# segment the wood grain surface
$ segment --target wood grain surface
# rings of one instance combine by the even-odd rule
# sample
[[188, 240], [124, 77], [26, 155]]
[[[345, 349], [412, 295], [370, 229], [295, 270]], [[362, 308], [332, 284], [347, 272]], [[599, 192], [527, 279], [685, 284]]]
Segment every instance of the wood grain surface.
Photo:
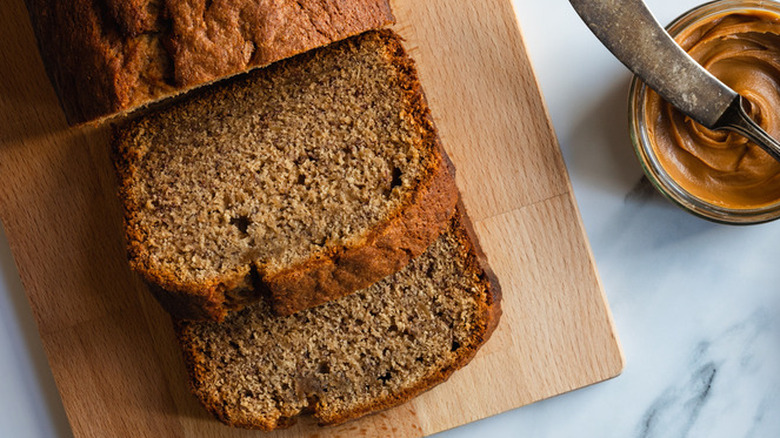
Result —
[[417, 61], [424, 86], [445, 146], [458, 169], [457, 182], [482, 244], [504, 289], [504, 314], [499, 328], [471, 364], [445, 383], [402, 406], [335, 428], [319, 429], [307, 418], [291, 429], [271, 434], [230, 429], [211, 419], [188, 392], [186, 377], [169, 319], [127, 266], [121, 232], [121, 217], [109, 155], [107, 129], [69, 129], [41, 62], [22, 0], [5, 0], [0, 17], [0, 214], [67, 413], [76, 437], [111, 436], [221, 437], [253, 435], [285, 436], [383, 436], [416, 437], [441, 431], [615, 376], [622, 370], [623, 359], [573, 198], [570, 184], [509, 0], [396, 0], [393, 6], [398, 22], [396, 28], [405, 38], [411, 54]]

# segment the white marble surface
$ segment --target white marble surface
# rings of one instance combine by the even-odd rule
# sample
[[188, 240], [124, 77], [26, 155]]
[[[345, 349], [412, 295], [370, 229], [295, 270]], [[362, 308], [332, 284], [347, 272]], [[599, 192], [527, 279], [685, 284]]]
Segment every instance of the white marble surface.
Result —
[[[440, 434], [442, 438], [481, 436], [500, 437], [780, 437], [780, 269], [775, 264], [780, 255], [780, 222], [743, 228], [712, 224], [691, 216], [668, 203], [645, 184], [640, 184], [641, 172], [630, 146], [626, 124], [626, 98], [629, 75], [582, 25], [566, 1], [513, 0], [563, 150], [581, 212], [628, 361], [624, 373], [615, 379]], [[5, 236], [0, 234], [0, 437], [58, 437], [71, 435]], [[663, 23], [698, 3], [688, 0], [646, 0]]]

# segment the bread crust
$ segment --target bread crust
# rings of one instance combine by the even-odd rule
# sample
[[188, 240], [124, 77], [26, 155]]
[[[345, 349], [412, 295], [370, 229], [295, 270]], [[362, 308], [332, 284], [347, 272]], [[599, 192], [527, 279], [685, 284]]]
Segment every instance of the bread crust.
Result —
[[177, 319], [222, 320], [229, 311], [237, 310], [267, 295], [276, 314], [286, 315], [321, 304], [364, 288], [401, 269], [413, 258], [423, 253], [445, 228], [454, 212], [458, 197], [453, 167], [440, 143], [412, 61], [406, 54], [397, 36], [390, 30], [381, 30], [357, 38], [381, 38], [391, 59], [401, 75], [407, 107], [406, 116], [411, 118], [421, 131], [421, 149], [430, 153], [426, 168], [422, 170], [415, 192], [396, 211], [362, 237], [350, 240], [312, 255], [309, 259], [275, 272], [268, 272], [265, 267], [250, 264], [202, 282], [187, 282], [180, 279], [174, 273], [156, 268], [145, 255], [145, 231], [133, 226], [137, 221], [134, 216], [142, 209], [132, 192], [138, 162], [142, 159], [143, 151], [124, 146], [123, 133], [116, 133], [114, 162], [119, 176], [119, 194], [125, 209], [125, 228], [131, 268], [142, 276], [165, 309]]
[[207, 83], [277, 61], [314, 48], [392, 23], [394, 19], [387, 0], [286, 0], [269, 3], [255, 0], [240, 0], [225, 2], [209, 2], [205, 0], [25, 0], [45, 66], [70, 124], [80, 124], [127, 111]]
[[[464, 275], [474, 278], [479, 289], [480, 319], [475, 322], [472, 336], [457, 352], [455, 359], [445, 367], [433, 370], [425, 377], [411, 386], [395, 394], [391, 394], [347, 411], [331, 411], [316, 401], [298, 415], [309, 412], [317, 419], [320, 426], [329, 426], [336, 425], [400, 405], [444, 382], [456, 371], [467, 365], [493, 333], [500, 320], [502, 295], [500, 285], [479, 244], [463, 205], [459, 201], [456, 213], [452, 219], [454, 229], [460, 244], [460, 248], [465, 249], [466, 266]], [[220, 421], [230, 426], [268, 431], [288, 427], [296, 423], [297, 416], [272, 419], [246, 416], [241, 412], [234, 411], [221, 400], [218, 394], [206, 391], [204, 383], [208, 377], [206, 364], [208, 359], [191, 346], [192, 341], [187, 330], [187, 321], [174, 321], [174, 325], [183, 354], [186, 368], [190, 379], [190, 389], [207, 411]]]

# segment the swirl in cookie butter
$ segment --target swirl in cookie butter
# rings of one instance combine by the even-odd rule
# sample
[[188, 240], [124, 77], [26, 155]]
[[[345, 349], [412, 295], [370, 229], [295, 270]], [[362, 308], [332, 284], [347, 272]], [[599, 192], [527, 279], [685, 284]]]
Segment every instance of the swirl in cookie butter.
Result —
[[[650, 141], [663, 168], [681, 187], [693, 195], [710, 203], [732, 209], [749, 209], [762, 207], [780, 202], [780, 164], [754, 144], [737, 134], [726, 131], [712, 131], [694, 122], [664, 101], [655, 93], [648, 90], [645, 103], [645, 119]], [[752, 118], [776, 139], [780, 139], [780, 15], [764, 11], [745, 10], [737, 13], [715, 16], [690, 26], [675, 37], [677, 42], [695, 59], [715, 76], [748, 100], [748, 111]]]

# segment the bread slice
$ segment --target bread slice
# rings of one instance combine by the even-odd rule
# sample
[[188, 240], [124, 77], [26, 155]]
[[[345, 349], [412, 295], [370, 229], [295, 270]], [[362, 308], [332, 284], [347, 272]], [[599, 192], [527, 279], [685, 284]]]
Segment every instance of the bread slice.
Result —
[[73, 124], [90, 121], [126, 111], [216, 80], [263, 65], [391, 23], [393, 19], [388, 0], [282, 0], [273, 2], [252, 0], [210, 1], [165, 0], [26, 0], [43, 59], [69, 121]]
[[464, 216], [456, 213], [448, 230], [423, 254], [401, 271], [364, 290], [324, 305], [286, 317], [274, 317], [262, 302], [230, 315], [223, 323], [203, 322], [179, 322], [177, 330], [194, 394], [214, 416], [228, 425], [267, 430], [290, 426], [301, 413], [312, 412], [321, 425], [335, 424], [399, 404], [444, 381], [457, 369], [468, 363], [495, 328], [500, 315], [500, 292], [496, 281], [472, 239]]
[[210, 89], [185, 102], [144, 116], [119, 130], [115, 138], [115, 163], [119, 175], [131, 267], [146, 279], [165, 308], [177, 318], [219, 319], [270, 292], [272, 306], [278, 314], [288, 314], [328, 301], [363, 288], [398, 270], [426, 249], [446, 227], [457, 200], [453, 170], [438, 141], [411, 59], [405, 54], [398, 36], [390, 31], [375, 31], [299, 56]]

